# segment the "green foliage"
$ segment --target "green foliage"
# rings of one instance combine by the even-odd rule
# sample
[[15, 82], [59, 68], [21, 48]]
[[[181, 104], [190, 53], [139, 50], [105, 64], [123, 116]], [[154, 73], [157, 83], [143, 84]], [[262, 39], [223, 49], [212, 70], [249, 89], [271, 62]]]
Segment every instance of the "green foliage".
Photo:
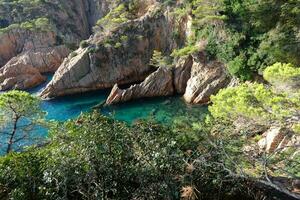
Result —
[[298, 145], [288, 145], [284, 148], [278, 148], [274, 151], [265, 151], [256, 144], [263, 137], [260, 135], [256, 135], [254, 131], [248, 127], [250, 124], [259, 130], [259, 127], [268, 128], [272, 126], [279, 126], [287, 129], [286, 134], [292, 134], [291, 130], [298, 132], [299, 123], [292, 119], [299, 116], [300, 104], [299, 97], [295, 96], [292, 97], [284, 93], [273, 92], [272, 88], [268, 88], [262, 84], [252, 83], [245, 83], [239, 86], [221, 90], [216, 96], [210, 97], [213, 104], [209, 107], [212, 117], [208, 119], [208, 125], [209, 129], [212, 134], [210, 140], [216, 152], [220, 153], [221, 159], [225, 160], [225, 168], [229, 170], [234, 174], [238, 174], [242, 177], [250, 177], [255, 180], [261, 180], [268, 181], [269, 176], [277, 176], [295, 178], [300, 174], [295, 169], [300, 168], [299, 161]]
[[78, 55], [78, 53], [74, 51], [69, 54], [70, 58], [72, 58]]
[[192, 13], [194, 16], [193, 23], [198, 26], [200, 26], [206, 23], [218, 23], [218, 21], [222, 21], [226, 19], [226, 16], [221, 14], [224, 8], [222, 0], [193, 0], [191, 4], [192, 4]]
[[114, 47], [117, 48], [119, 48], [123, 45], [119, 42], [117, 42]]
[[50, 31], [52, 27], [48, 19], [46, 18], [38, 18], [36, 19], [24, 22], [20, 24], [12, 24], [5, 28], [1, 29], [0, 28], [0, 33], [4, 33], [17, 28], [26, 30], [35, 31]]
[[108, 29], [113, 28], [120, 24], [128, 21], [129, 15], [128, 8], [127, 10], [126, 4], [123, 4], [123, 3], [116, 7], [105, 16], [97, 21], [96, 25], [101, 27], [104, 29]]
[[264, 68], [277, 62], [282, 62], [291, 63], [297, 66], [300, 65], [298, 53], [300, 48], [299, 35], [299, 27], [300, 23], [299, 16], [299, 9], [295, 9], [300, 6], [300, 2], [296, 0], [288, 1], [274, 1], [266, 0], [240, 1], [236, 0], [232, 1], [224, 0], [187, 0], [181, 8], [175, 10], [180, 14], [182, 10], [192, 13], [193, 23], [193, 34], [189, 41], [185, 46], [188, 47], [197, 44], [197, 42], [204, 40], [208, 43], [206, 50], [210, 58], [217, 59], [227, 64], [231, 74], [245, 80], [251, 79], [255, 73], [256, 74]]
[[229, 88], [221, 90], [216, 96], [211, 97], [213, 104], [209, 109], [211, 113], [214, 118], [218, 118], [226, 121], [228, 120], [233, 121], [240, 117], [252, 120], [260, 124], [269, 124], [274, 123], [274, 120], [278, 124], [284, 123], [284, 120], [290, 118], [298, 113], [300, 106], [300, 100], [295, 97], [290, 97], [283, 93], [281, 94], [275, 93], [270, 89], [261, 84], [253, 83], [243, 84], [237, 87]]
[[[0, 172], [1, 170], [0, 179], [1, 184], [0, 189], [0, 199], [14, 199], [18, 200], [25, 199], [43, 199], [44, 195], [39, 187], [43, 182], [43, 176], [42, 171], [45, 160], [44, 154], [33, 149], [25, 153], [12, 153], [8, 156], [0, 158]], [[30, 192], [34, 190], [36, 192]]]
[[246, 60], [246, 56], [243, 54], [241, 54], [233, 59], [233, 60], [228, 63], [228, 69], [230, 73], [234, 76], [240, 77], [240, 79], [245, 80], [249, 80], [251, 77], [251, 72], [247, 67]]
[[264, 71], [263, 75], [265, 80], [272, 84], [287, 82], [289, 82], [295, 79], [299, 80], [300, 78], [300, 68], [297, 68], [291, 64], [289, 64], [275, 63], [274, 65], [267, 67]]
[[11, 91], [0, 94], [0, 129], [2, 136], [1, 135], [2, 148], [5, 148], [7, 153], [11, 152], [13, 149], [20, 150], [19, 145], [21, 149], [26, 143], [25, 140], [31, 140], [38, 139], [33, 137], [33, 130], [38, 128], [37, 126], [43, 125], [43, 120], [45, 113], [41, 111], [40, 102], [38, 98], [32, 96], [28, 93], [20, 91]]
[[[232, 182], [226, 178], [226, 173], [220, 165], [213, 164], [216, 160], [220, 161], [220, 152], [206, 140], [207, 132], [196, 127], [187, 134], [185, 128], [177, 128], [175, 132], [168, 128], [150, 121], [140, 121], [131, 126], [102, 116], [97, 113], [83, 115], [77, 119], [63, 124], [57, 124], [51, 130], [50, 137], [51, 141], [48, 145], [41, 148], [31, 148], [22, 153], [14, 153], [0, 159], [0, 185], [1, 195], [6, 198], [23, 199], [56, 199], [60, 198], [67, 199], [132, 199], [136, 198], [165, 199], [180, 199], [180, 191], [182, 198], [186, 195], [182, 188], [192, 188], [193, 195], [207, 199], [212, 199], [217, 196], [211, 194], [223, 195], [234, 190], [237, 186], [241, 186], [239, 181]], [[229, 182], [225, 185], [219, 184], [225, 179]], [[222, 193], [214, 193], [222, 187]]]
[[10, 119], [11, 117], [12, 119], [15, 114], [18, 114], [19, 116], [30, 117], [39, 117], [40, 112], [36, 112], [40, 110], [40, 103], [38, 99], [36, 97], [32, 96], [28, 93], [20, 91], [13, 90], [13, 91], [6, 92], [1, 94], [0, 97], [1, 117], [1, 119], [6, 118]]
[[167, 57], [163, 56], [161, 52], [156, 50], [154, 50], [152, 57], [150, 61], [150, 65], [157, 67], [170, 67], [171, 65], [170, 61]]
[[[238, 140], [232, 140], [230, 125], [222, 125], [208, 120], [204, 123], [199, 123], [191, 129], [187, 126], [175, 127], [176, 131], [150, 121], [140, 121], [130, 126], [124, 123], [102, 116], [96, 113], [84, 114], [77, 119], [53, 126], [50, 135], [50, 144], [41, 148], [31, 148], [22, 153], [14, 153], [0, 158], [0, 189], [2, 198], [11, 199], [126, 199], [190, 199], [191, 196], [204, 199], [214, 199], [221, 196], [230, 198], [237, 193], [240, 198], [248, 197], [244, 181], [244, 171], [248, 169], [253, 170], [253, 162], [242, 150], [247, 138], [240, 136]], [[289, 170], [292, 174], [298, 166], [292, 161]], [[214, 130], [223, 131], [217, 135]], [[256, 173], [260, 172], [261, 168], [257, 167]]]
[[[100, 198], [107, 199], [117, 199], [146, 198], [150, 197], [154, 199], [179, 198], [179, 194], [172, 191], [179, 191], [179, 182], [174, 181], [174, 177], [182, 171], [183, 155], [178, 146], [173, 133], [167, 128], [152, 122], [139, 122], [132, 127], [120, 122], [102, 116], [96, 113], [81, 116], [79, 119], [55, 126], [51, 131], [51, 143], [42, 149], [30, 149], [26, 152], [19, 154], [13, 154], [0, 159], [0, 190], [5, 189], [5, 194], [10, 198], [17, 196], [17, 199], [28, 199], [28, 197], [38, 197], [42, 199], [55, 199], [59, 198], [70, 199], [96, 199]], [[28, 184], [31, 180], [34, 184]], [[1, 187], [6, 184], [5, 188]]]
[[198, 50], [197, 46], [193, 45], [189, 45], [191, 46], [185, 46], [185, 47], [180, 49], [176, 49], [172, 52], [171, 56], [176, 58], [180, 57], [184, 57], [192, 54], [198, 51]]
[[80, 46], [81, 48], [85, 48], [89, 46], [89, 45], [88, 41], [84, 40], [80, 42]]

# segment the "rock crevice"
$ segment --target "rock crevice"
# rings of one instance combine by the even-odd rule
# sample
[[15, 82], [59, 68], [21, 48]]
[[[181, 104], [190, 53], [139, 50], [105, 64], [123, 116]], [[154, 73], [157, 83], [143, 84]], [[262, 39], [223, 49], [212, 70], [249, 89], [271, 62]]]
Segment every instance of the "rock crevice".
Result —
[[[95, 34], [89, 41], [90, 45], [86, 48], [77, 50], [74, 57], [68, 57], [55, 74], [53, 79], [42, 92], [41, 96], [45, 98], [49, 98], [82, 92], [100, 89], [110, 88], [117, 84], [122, 85], [142, 81], [152, 72], [151, 68], [148, 64], [152, 56], [153, 50], [159, 50], [164, 52], [169, 50], [175, 45], [173, 40], [169, 37], [173, 29], [172, 25], [164, 13], [162, 13], [153, 5], [146, 14], [137, 19], [122, 24], [117, 28], [112, 30], [104, 35]], [[76, 76], [80, 74], [83, 76]], [[88, 73], [82, 73], [83, 71]]]

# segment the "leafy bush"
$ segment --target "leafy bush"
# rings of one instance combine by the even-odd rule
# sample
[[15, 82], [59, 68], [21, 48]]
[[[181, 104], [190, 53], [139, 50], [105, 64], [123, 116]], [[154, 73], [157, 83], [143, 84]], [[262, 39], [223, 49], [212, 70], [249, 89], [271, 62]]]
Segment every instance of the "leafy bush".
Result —
[[141, 122], [131, 127], [95, 113], [84, 115], [74, 121], [70, 121], [62, 125], [57, 124], [51, 131], [51, 143], [42, 149], [30, 149], [26, 152], [7, 156], [0, 159], [0, 184], [7, 187], [0, 187], [9, 198], [26, 199], [33, 197], [38, 197], [42, 199], [55, 199], [59, 198], [70, 199], [95, 199], [99, 198], [122, 199], [146, 198], [150, 197], [155, 199], [166, 198], [178, 198], [179, 182], [175, 181], [174, 177], [182, 172], [183, 156], [171, 130], [151, 122]]
[[[48, 145], [40, 148], [34, 147], [28, 149], [22, 153], [13, 153], [0, 158], [0, 187], [1, 195], [6, 198], [23, 199], [100, 199], [181, 199], [190, 199], [190, 197], [212, 199], [219, 195], [226, 196], [228, 192], [234, 193], [235, 189], [242, 186], [239, 180], [232, 178], [228, 179], [226, 171], [219, 165], [214, 163], [221, 160], [220, 154], [207, 138], [212, 139], [204, 129], [190, 129], [187, 135], [185, 128], [173, 130], [167, 127], [157, 124], [152, 121], [140, 121], [131, 126], [100, 115], [96, 113], [85, 114], [75, 120], [69, 121], [63, 124], [56, 124], [52, 127]], [[228, 181], [226, 185], [221, 184], [224, 180]], [[217, 192], [222, 187], [222, 193]]]
[[297, 68], [291, 64], [275, 63], [274, 65], [267, 67], [264, 71], [263, 75], [265, 79], [266, 80], [271, 83], [273, 84], [277, 82], [278, 84], [278, 82], [282, 84], [283, 82], [287, 82], [291, 81], [296, 78], [298, 78], [299, 81], [300, 79], [300, 68]]
[[154, 50], [152, 57], [150, 61], [150, 65], [157, 67], [170, 67], [171, 65], [171, 64], [168, 58], [162, 55], [163, 54], [159, 51]]
[[0, 28], [0, 33], [4, 33], [17, 28], [33, 31], [50, 31], [52, 27], [48, 19], [46, 18], [38, 18], [33, 20], [22, 22], [24, 23], [18, 24], [12, 24], [5, 28], [1, 29]]
[[129, 14], [126, 5], [123, 3], [121, 4], [113, 9], [113, 10], [109, 12], [106, 16], [102, 18], [97, 21], [96, 25], [101, 27], [104, 29], [108, 29], [113, 28], [118, 25], [127, 21], [128, 21]]
[[250, 119], [260, 124], [267, 124], [274, 123], [273, 119], [279, 124], [285, 121], [283, 120], [297, 114], [300, 107], [300, 101], [297, 97], [290, 98], [285, 94], [279, 94], [275, 93], [270, 89], [261, 84], [253, 83], [246, 83], [239, 86], [231, 88], [224, 89], [219, 92], [216, 96], [212, 96], [211, 98], [213, 105], [209, 109], [213, 117], [218, 118], [225, 120], [234, 120], [240, 117]]
[[187, 46], [181, 49], [176, 49], [172, 52], [171, 56], [176, 58], [177, 57], [184, 57], [192, 54], [198, 51], [198, 47], [194, 45], [189, 45], [191, 46]]
[[89, 46], [89, 45], [88, 41], [84, 40], [80, 42], [80, 46], [81, 48], [85, 48]]

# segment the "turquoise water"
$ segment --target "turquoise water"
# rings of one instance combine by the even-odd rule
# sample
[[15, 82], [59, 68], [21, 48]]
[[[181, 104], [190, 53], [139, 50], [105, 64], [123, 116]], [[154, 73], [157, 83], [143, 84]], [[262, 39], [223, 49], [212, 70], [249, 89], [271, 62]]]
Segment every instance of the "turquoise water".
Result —
[[[110, 106], [99, 109], [100, 112], [107, 116], [130, 123], [134, 122], [136, 120], [150, 118], [165, 124], [175, 122], [173, 121], [184, 123], [191, 121], [191, 119], [195, 120], [199, 120], [205, 116], [207, 112], [207, 107], [203, 106], [194, 106], [188, 105], [178, 96], [173, 97], [165, 97], [135, 100], [130, 102]], [[61, 97], [52, 100], [42, 101], [42, 109], [47, 112], [47, 119], [50, 120], [64, 121], [78, 117], [83, 112], [89, 112], [97, 105], [105, 100], [109, 94], [110, 90], [103, 90], [99, 91], [91, 92], [69, 96]], [[31, 136], [19, 142], [14, 144], [14, 149], [17, 150], [20, 148], [36, 143], [41, 143], [48, 134], [46, 129], [39, 127], [35, 127], [30, 133]], [[7, 144], [8, 136], [4, 134], [0, 134], [0, 155], [4, 154]], [[34, 95], [38, 95], [41, 90], [48, 84], [46, 83], [38, 87], [27, 91]], [[12, 130], [12, 126], [8, 126], [3, 130]], [[48, 82], [51, 80], [52, 76], [48, 76]], [[21, 136], [21, 130], [16, 133]]]
[[[197, 119], [203, 117], [207, 112], [207, 107], [203, 106], [194, 106], [188, 105], [178, 96], [173, 97], [165, 97], [146, 99], [142, 99], [107, 107], [101, 109], [101, 112], [106, 115], [113, 117], [119, 120], [125, 121], [130, 123], [138, 119], [153, 118], [162, 123], [167, 123], [179, 117], [192, 116]], [[43, 100], [42, 107], [48, 114], [46, 119], [64, 121], [75, 118], [80, 115], [81, 112], [86, 112], [91, 111], [93, 107], [106, 99], [109, 93], [109, 90], [100, 90], [102, 91], [91, 92], [69, 96], [61, 97], [52, 100], [44, 101]], [[45, 87], [46, 83], [29, 91], [34, 94], [37, 94]], [[49, 81], [53, 76], [48, 76]]]

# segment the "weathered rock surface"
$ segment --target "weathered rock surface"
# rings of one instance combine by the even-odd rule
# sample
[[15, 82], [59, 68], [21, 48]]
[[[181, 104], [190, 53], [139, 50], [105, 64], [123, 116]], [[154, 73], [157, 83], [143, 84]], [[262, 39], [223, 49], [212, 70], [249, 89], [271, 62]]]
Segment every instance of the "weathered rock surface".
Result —
[[[41, 97], [48, 98], [88, 91], [112, 87], [116, 84], [120, 85], [142, 81], [149, 75], [151, 69], [148, 65], [151, 58], [153, 50], [167, 51], [172, 49], [174, 41], [170, 38], [173, 28], [170, 24], [168, 17], [156, 9], [153, 5], [146, 14], [139, 18], [122, 24], [117, 28], [105, 35], [97, 34], [89, 40], [90, 46], [84, 49], [80, 49], [76, 51], [77, 56], [66, 59], [55, 74], [52, 80], [41, 94]], [[120, 41], [121, 36], [127, 36], [125, 41]], [[107, 41], [113, 41], [116, 43], [107, 43]]]
[[263, 138], [258, 142], [259, 147], [267, 152], [273, 152], [280, 144], [284, 139], [288, 132], [280, 127], [273, 127], [271, 128], [263, 134]]
[[275, 151], [276, 150], [280, 150], [282, 151], [287, 147], [295, 146], [300, 145], [300, 136], [285, 128], [279, 127], [272, 127], [268, 130], [262, 135], [264, 137], [260, 140], [259, 140], [258, 144], [261, 150], [271, 153]]
[[56, 42], [56, 36], [54, 32], [39, 32], [33, 33], [30, 31], [19, 29], [16, 29], [9, 31], [6, 33], [0, 35], [0, 68], [4, 65], [12, 58], [23, 52], [25, 52], [31, 50], [55, 46]]
[[5, 66], [0, 69], [0, 90], [17, 89], [27, 89], [39, 85], [47, 79], [40, 73], [55, 72], [62, 62], [65, 57], [69, 54], [69, 50], [64, 46], [58, 46], [56, 47], [41, 48], [37, 50], [31, 50], [23, 53], [17, 56], [12, 58]]
[[187, 83], [191, 76], [191, 71], [193, 63], [193, 59], [192, 56], [189, 56], [185, 58], [180, 58], [177, 63], [174, 70], [174, 83], [175, 89], [178, 94], [184, 94], [186, 89]]
[[226, 72], [225, 66], [221, 63], [217, 61], [208, 61], [204, 52], [201, 52], [193, 56], [193, 64], [191, 72], [191, 77], [188, 82], [186, 90], [184, 96], [185, 101], [189, 103], [198, 104], [204, 104], [209, 102], [211, 95], [215, 94], [222, 88], [226, 87], [230, 80]]
[[[47, 2], [41, 1], [34, 3], [18, 2], [18, 4], [0, 4], [0, 9], [1, 19], [6, 25], [1, 24], [1, 28], [8, 28], [1, 30], [0, 37], [0, 89], [4, 90], [16, 88], [21, 89], [26, 89], [30, 87], [35, 86], [44, 81], [46, 79], [39, 73], [50, 72], [55, 72], [55, 71], [69, 52], [65, 47], [55, 47], [62, 44], [68, 44], [72, 46], [89, 37], [92, 32], [92, 28], [95, 24], [97, 20], [107, 14], [117, 3], [104, 0], [67, 0], [63, 1], [57, 0]], [[38, 18], [49, 19], [49, 24], [42, 28], [37, 28], [33, 25]], [[12, 11], [16, 10], [16, 6], [20, 6], [24, 9], [17, 14], [19, 15], [14, 15]], [[21, 26], [24, 21], [32, 25]]]
[[[164, 96], [170, 95], [176, 92], [177, 93], [182, 94], [188, 91], [193, 90], [193, 100], [187, 102], [192, 103], [206, 103], [209, 99], [210, 95], [214, 94], [221, 88], [226, 86], [230, 81], [226, 74], [224, 67], [221, 63], [214, 61], [209, 63], [209, 65], [206, 65], [200, 62], [192, 56], [189, 56], [184, 58], [179, 59], [175, 67], [169, 69], [163, 73], [162, 68], [150, 75], [145, 81], [140, 84], [131, 86], [130, 88], [123, 90], [119, 88], [117, 84], [113, 88], [110, 95], [107, 100], [105, 104], [113, 104], [117, 103], [145, 97]], [[188, 88], [186, 84], [190, 83], [190, 87], [192, 86], [193, 88]], [[172, 84], [169, 83], [170, 79], [172, 80]], [[209, 77], [212, 76], [212, 79]], [[195, 60], [197, 61], [195, 64]], [[194, 81], [191, 83], [189, 82]]]
[[173, 94], [174, 92], [173, 81], [172, 69], [164, 67], [161, 67], [151, 74], [141, 83], [140, 84], [136, 84], [127, 89], [120, 89], [117, 84], [114, 86], [109, 96], [106, 101], [106, 104], [109, 105], [127, 101], [135, 99], [147, 97], [168, 96]]

